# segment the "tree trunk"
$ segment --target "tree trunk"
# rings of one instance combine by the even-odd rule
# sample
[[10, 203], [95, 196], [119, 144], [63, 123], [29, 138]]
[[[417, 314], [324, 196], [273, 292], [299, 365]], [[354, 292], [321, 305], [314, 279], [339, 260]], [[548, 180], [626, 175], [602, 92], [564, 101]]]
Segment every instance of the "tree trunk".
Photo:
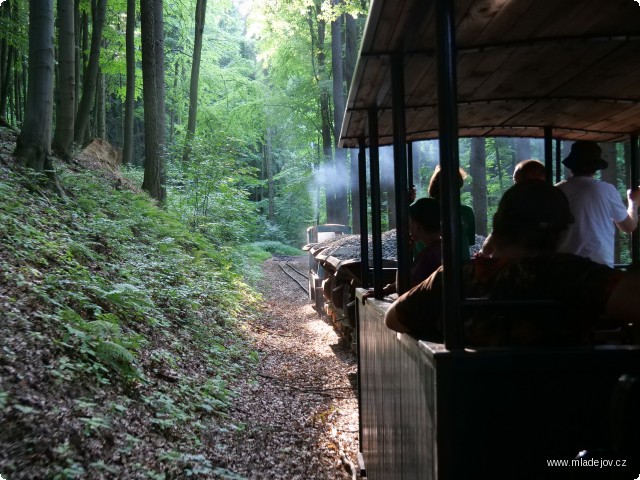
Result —
[[[145, 136], [144, 129], [144, 120], [134, 116], [134, 138], [142, 139], [138, 142], [134, 142], [133, 164], [137, 167], [144, 167], [145, 156], [144, 153]], [[143, 101], [139, 101], [141, 102], [136, 102], [136, 105], [144, 105]]]
[[135, 37], [136, 19], [135, 14], [136, 0], [127, 0], [126, 42], [126, 90], [125, 107], [123, 157], [122, 162], [125, 166], [133, 163], [134, 131], [133, 127], [135, 100], [135, 76], [136, 72], [135, 47]]
[[273, 171], [273, 163], [271, 143], [272, 131], [270, 127], [267, 127], [266, 133], [265, 156], [265, 162], [268, 185], [268, 215], [267, 217], [269, 221], [274, 222], [275, 220], [275, 210], [274, 206], [275, 194]]
[[3, 121], [8, 124], [7, 106], [11, 96], [11, 92], [10, 87], [14, 61], [14, 57], [16, 50], [14, 46], [9, 46], [8, 49], [6, 61], [6, 69], [3, 73], [2, 78], [2, 86], [0, 92], [0, 121]]
[[390, 230], [396, 228], [397, 221], [396, 214], [396, 206], [393, 158], [393, 154], [387, 148], [380, 152], [380, 186], [383, 197], [383, 211], [386, 211], [387, 217], [387, 229]]
[[[601, 179], [606, 182], [610, 183], [618, 188], [617, 169], [617, 162], [616, 143], [601, 143], [599, 144], [602, 149], [602, 158], [608, 162], [609, 167], [601, 171]], [[614, 263], [620, 263], [621, 253], [622, 233], [616, 228], [615, 235]]]
[[495, 151], [496, 165], [498, 180], [500, 191], [502, 191], [504, 187], [503, 184], [503, 169], [502, 165], [499, 144], [499, 140], [497, 137], [494, 141]]
[[104, 24], [107, 0], [96, 0], [92, 5], [92, 27], [91, 45], [89, 59], [83, 78], [83, 82], [82, 95], [78, 109], [75, 125], [74, 141], [79, 145], [83, 145], [85, 141], [85, 137], [89, 125], [91, 109], [95, 94], [99, 67], [99, 61], [102, 38], [102, 33]]
[[[358, 52], [359, 37], [357, 24], [355, 18], [349, 14], [345, 14], [345, 38], [344, 81], [347, 93], [349, 91], [357, 60]], [[358, 150], [351, 150], [350, 156], [351, 166], [350, 170], [351, 174], [351, 191], [352, 229], [354, 233], [360, 233], [360, 201], [359, 192], [358, 161]]]
[[355, 235], [360, 233], [360, 207], [359, 184], [358, 150], [354, 149], [350, 149], [350, 179], [351, 207], [352, 227], [352, 231]]
[[178, 116], [178, 98], [179, 72], [180, 62], [176, 61], [174, 64], [173, 83], [173, 93], [172, 104], [170, 109], [169, 118], [169, 137], [168, 141], [171, 146], [174, 142], [175, 128]]
[[[7, 124], [7, 110], [8, 98], [10, 95], [10, 91], [9, 87], [11, 77], [14, 48], [5, 37], [2, 40], [2, 54], [0, 70], [0, 80], [1, 84], [0, 89], [0, 122]], [[12, 15], [11, 2], [7, 1], [0, 8], [3, 17], [10, 21]]]
[[480, 137], [471, 138], [470, 163], [470, 174], [472, 178], [472, 201], [476, 223], [475, 230], [480, 235], [486, 236], [488, 232], [487, 205], [486, 164], [486, 153], [485, 138]]
[[16, 121], [16, 125], [22, 125], [23, 121], [22, 108], [22, 98], [21, 93], [22, 89], [20, 71], [18, 67], [20, 66], [20, 61], [18, 57], [19, 52], [16, 51], [15, 65], [13, 70], [14, 74], [13, 88], [14, 104], [15, 115]]
[[[0, 92], [4, 86], [4, 81], [8, 65], [7, 64], [9, 44], [8, 39], [3, 37], [0, 41]], [[10, 1], [3, 4], [5, 5], [0, 5], [0, 18], [10, 19]]]
[[75, 36], [75, 93], [74, 118], [78, 110], [80, 94], [81, 92], [80, 87], [82, 79], [82, 71], [84, 67], [82, 52], [82, 42], [83, 26], [82, 19], [83, 15], [80, 11], [80, 0], [75, 0], [74, 5]]
[[107, 140], [106, 127], [106, 114], [105, 99], [106, 95], [105, 90], [105, 77], [100, 68], [97, 78], [97, 82], [95, 106], [95, 136], [102, 139]]
[[347, 87], [347, 91], [349, 90], [357, 61], [358, 51], [359, 37], [357, 24], [355, 18], [349, 14], [345, 14], [345, 56], [344, 69], [345, 83]]
[[515, 140], [516, 148], [516, 154], [517, 162], [531, 158], [531, 142], [529, 138], [519, 138]]
[[[165, 94], [166, 90], [165, 85], [164, 44], [163, 0], [154, 0], [154, 40], [155, 50], [156, 88], [155, 92], [157, 104], [158, 140], [160, 143], [160, 155], [164, 158], [166, 145], [166, 107]], [[163, 165], [165, 160], [162, 160]]]
[[[142, 65], [143, 77], [144, 125], [145, 148], [144, 177], [142, 188], [149, 193], [151, 197], [162, 203], [166, 198], [165, 176], [164, 161], [162, 154], [160, 141], [161, 137], [159, 130], [160, 125], [158, 108], [156, 80], [157, 72], [155, 63], [156, 59], [154, 23], [155, 17], [154, 11], [155, 7], [155, 0], [141, 0], [140, 4], [141, 12]], [[163, 81], [158, 78], [158, 82]]]
[[18, 138], [15, 154], [24, 166], [32, 168], [37, 171], [45, 171], [50, 147], [51, 128], [53, 109], [53, 84], [54, 50], [53, 41], [54, 13], [53, 0], [29, 0], [29, 80], [26, 102], [24, 125]]
[[[332, 21], [331, 26], [332, 68], [333, 73], [332, 78], [333, 93], [334, 141], [335, 152], [334, 157], [334, 161], [336, 177], [338, 181], [334, 183], [335, 197], [334, 212], [335, 210], [335, 222], [346, 225], [348, 222], [348, 196], [347, 192], [348, 186], [348, 175], [346, 163], [346, 150], [337, 148], [342, 125], [343, 116], [345, 108], [343, 73], [343, 60], [342, 51], [343, 47], [342, 24], [344, 15], [340, 15]], [[339, 6], [342, 0], [332, 0], [333, 6]]]
[[330, 96], [327, 86], [328, 76], [326, 70], [325, 39], [326, 23], [322, 16], [322, 5], [316, 0], [315, 4], [309, 7], [307, 20], [309, 25], [312, 44], [311, 55], [315, 78], [319, 89], [319, 105], [321, 117], [321, 125], [322, 147], [324, 160], [325, 194], [327, 223], [336, 223], [335, 190], [335, 171], [332, 160], [332, 140], [331, 127]]
[[198, 89], [202, 47], [202, 42], [206, 13], [206, 0], [197, 0], [195, 19], [195, 33], [193, 59], [192, 65], [190, 82], [189, 111], [187, 129], [182, 162], [187, 162], [191, 151], [191, 145], [195, 132], [197, 115]]
[[55, 133], [52, 146], [54, 151], [66, 160], [71, 159], [71, 151], [74, 135], [75, 105], [75, 27], [74, 0], [57, 0], [58, 16], [58, 83], [56, 103], [56, 118]]

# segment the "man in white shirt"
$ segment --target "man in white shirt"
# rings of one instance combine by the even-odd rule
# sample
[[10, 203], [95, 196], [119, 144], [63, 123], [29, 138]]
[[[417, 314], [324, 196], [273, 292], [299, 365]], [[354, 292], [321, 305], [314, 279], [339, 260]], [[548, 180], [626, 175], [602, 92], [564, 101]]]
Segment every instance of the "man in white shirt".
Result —
[[608, 163], [601, 158], [601, 149], [597, 143], [589, 141], [577, 141], [572, 145], [570, 154], [562, 162], [572, 171], [572, 177], [557, 184], [567, 197], [575, 221], [565, 233], [557, 251], [571, 253], [589, 258], [593, 261], [611, 266], [614, 262], [615, 231], [616, 225], [622, 232], [631, 233], [638, 225], [638, 205], [640, 201], [640, 189], [636, 188], [627, 192], [628, 208], [626, 208], [617, 189], [612, 185], [594, 178], [596, 171], [608, 168]]

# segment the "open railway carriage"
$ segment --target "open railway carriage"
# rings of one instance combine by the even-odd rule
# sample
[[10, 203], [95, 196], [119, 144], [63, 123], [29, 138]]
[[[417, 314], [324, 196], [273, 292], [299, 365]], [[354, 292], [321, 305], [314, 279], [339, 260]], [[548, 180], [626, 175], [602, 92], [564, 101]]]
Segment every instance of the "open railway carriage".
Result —
[[[373, 0], [345, 113], [339, 146], [359, 149], [360, 180], [363, 193], [367, 148], [371, 175], [373, 285], [377, 300], [358, 302], [359, 379], [361, 452], [368, 478], [377, 479], [594, 478], [636, 478], [640, 473], [640, 348], [633, 344], [549, 349], [465, 348], [462, 323], [468, 309], [483, 308], [482, 301], [461, 298], [459, 192], [456, 186], [459, 136], [511, 136], [544, 138], [548, 178], [554, 171], [554, 139], [628, 143], [632, 185], [638, 185], [638, 133], [640, 129], [640, 4], [631, 0]], [[445, 344], [434, 344], [388, 330], [382, 321], [389, 302], [382, 298], [382, 279], [378, 146], [394, 144], [397, 219], [407, 219], [407, 188], [411, 160], [408, 142], [438, 137], [443, 178], [443, 239]], [[397, 226], [399, 290], [406, 291], [409, 284], [408, 227], [401, 223]], [[571, 466], [571, 462], [583, 449], [605, 465], [584, 458]], [[638, 238], [634, 233], [631, 259], [638, 263]], [[368, 218], [363, 210], [360, 231], [368, 231]], [[550, 467], [553, 460], [568, 461], [569, 467]], [[369, 285], [368, 269], [362, 269], [363, 285]], [[363, 264], [369, 250], [363, 245]], [[360, 205], [367, 205], [362, 192]]]

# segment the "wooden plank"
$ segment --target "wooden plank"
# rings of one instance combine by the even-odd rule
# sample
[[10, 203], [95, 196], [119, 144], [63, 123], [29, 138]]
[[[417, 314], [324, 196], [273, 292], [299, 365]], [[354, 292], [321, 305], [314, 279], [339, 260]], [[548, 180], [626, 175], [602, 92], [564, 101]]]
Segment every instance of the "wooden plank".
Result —
[[590, 124], [588, 129], [599, 130], [622, 131], [632, 133], [640, 132], [640, 105], [620, 105], [620, 109], [617, 113], [612, 113], [610, 117], [605, 118], [596, 123]]
[[437, 98], [436, 61], [435, 55], [414, 55], [409, 57], [406, 64], [405, 85], [405, 92], [407, 109], [415, 106], [429, 104], [436, 104]]
[[360, 87], [354, 101], [353, 108], [360, 109], [367, 109], [376, 106], [376, 100], [380, 86], [384, 81], [387, 74], [388, 66], [388, 58], [384, 57], [372, 57], [367, 59], [366, 65], [364, 66], [363, 77]]
[[524, 2], [481, 0], [468, 5], [457, 26], [457, 39], [460, 46], [465, 47], [473, 44], [494, 43], [506, 40], [509, 32], [514, 30], [514, 24], [520, 20], [534, 18], [532, 12], [532, 6], [534, 2]]
[[[592, 95], [596, 97], [602, 97], [640, 100], [640, 90], [637, 85], [640, 81], [640, 65], [636, 59], [640, 58], [640, 39], [633, 41], [617, 44], [615, 49], [591, 64], [587, 72], [570, 83], [561, 87], [557, 91], [560, 95], [564, 92], [571, 92], [575, 95]], [[638, 79], [638, 82], [629, 82], [630, 78]]]

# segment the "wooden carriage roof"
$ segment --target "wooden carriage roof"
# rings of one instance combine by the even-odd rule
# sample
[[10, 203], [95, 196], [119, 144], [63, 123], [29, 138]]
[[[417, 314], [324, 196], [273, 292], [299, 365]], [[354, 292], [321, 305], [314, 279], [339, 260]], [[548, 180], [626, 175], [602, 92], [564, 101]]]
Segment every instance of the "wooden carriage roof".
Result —
[[[544, 137], [544, 127], [553, 127], [553, 137], [567, 140], [626, 141], [629, 133], [640, 133], [640, 6], [636, 0], [455, 0], [455, 16], [457, 55], [459, 136], [499, 136]], [[348, 98], [340, 140], [341, 147], [355, 147], [362, 136], [368, 145], [368, 112], [373, 108], [377, 109], [379, 144], [392, 144], [391, 55], [402, 54], [405, 79], [406, 141], [437, 138], [438, 130], [434, 0], [372, 0], [359, 57]]]

